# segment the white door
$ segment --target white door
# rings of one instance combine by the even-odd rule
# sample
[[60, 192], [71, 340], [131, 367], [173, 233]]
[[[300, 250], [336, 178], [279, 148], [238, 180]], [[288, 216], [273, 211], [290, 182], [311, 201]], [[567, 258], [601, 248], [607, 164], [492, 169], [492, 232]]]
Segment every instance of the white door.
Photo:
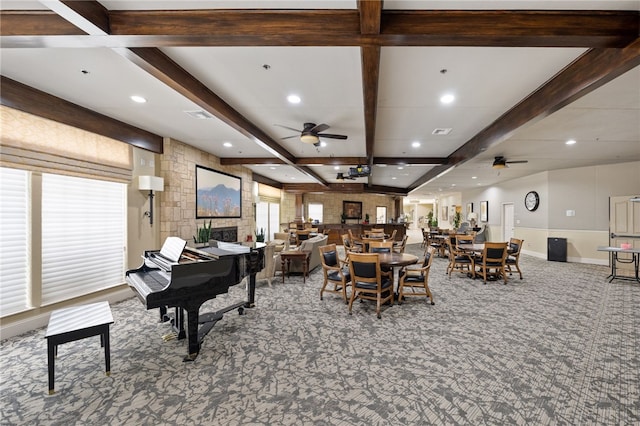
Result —
[[502, 220], [503, 225], [502, 227], [503, 241], [509, 242], [510, 238], [514, 237], [514, 211], [515, 211], [513, 202], [507, 204], [503, 204], [503, 216], [502, 214], [503, 222]]
[[[610, 198], [610, 246], [619, 248], [621, 243], [630, 243], [635, 248], [640, 248], [640, 202], [630, 202], [631, 196], [618, 196]], [[618, 274], [633, 276], [634, 272], [633, 263], [628, 263], [618, 262], [616, 266]], [[630, 260], [631, 256], [627, 254], [620, 254], [618, 259]]]

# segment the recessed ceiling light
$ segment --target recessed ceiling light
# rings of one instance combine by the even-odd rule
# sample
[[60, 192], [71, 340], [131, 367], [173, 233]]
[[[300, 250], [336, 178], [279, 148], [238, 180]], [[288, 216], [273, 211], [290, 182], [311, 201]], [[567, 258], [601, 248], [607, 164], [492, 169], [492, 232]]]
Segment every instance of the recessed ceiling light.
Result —
[[225, 147], [232, 147], [233, 145], [229, 142], [224, 142], [223, 145]]
[[144, 97], [137, 95], [133, 95], [129, 98], [132, 100], [137, 103], [146, 103], [147, 101]]
[[272, 170], [276, 170], [276, 167], [274, 166], [268, 167]]
[[453, 102], [455, 100], [455, 96], [451, 94], [444, 94], [440, 99], [441, 103], [445, 104], [449, 104]]
[[576, 144], [576, 141], [572, 139], [570, 140], [568, 140], [564, 143], [567, 145], [571, 145]]
[[393, 180], [394, 180], [398, 179], [395, 177], [390, 178]]
[[402, 170], [405, 168], [402, 166], [398, 166], [397, 168], [398, 170]]
[[293, 104], [297, 104], [301, 102], [301, 98], [297, 95], [293, 94], [287, 97], [288, 102]]
[[416, 141], [415, 141], [412, 143], [412, 147], [415, 148], [419, 148], [421, 146], [420, 142]]
[[322, 147], [326, 147], [327, 145], [327, 143], [323, 141], [321, 141], [320, 146]]
[[477, 179], [477, 176], [472, 176], [472, 179]]
[[340, 166], [334, 166], [334, 170], [340, 170]]

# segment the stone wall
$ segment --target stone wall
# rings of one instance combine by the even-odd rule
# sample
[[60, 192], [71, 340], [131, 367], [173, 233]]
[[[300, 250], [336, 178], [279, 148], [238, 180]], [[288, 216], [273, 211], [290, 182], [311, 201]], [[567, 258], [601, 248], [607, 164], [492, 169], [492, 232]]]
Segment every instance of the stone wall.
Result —
[[161, 156], [160, 176], [164, 178], [165, 187], [163, 192], [157, 193], [160, 203], [160, 241], [169, 236], [177, 236], [184, 239], [193, 245], [193, 237], [197, 232], [197, 228], [209, 223], [209, 219], [195, 219], [195, 177], [196, 165], [204, 166], [242, 178], [242, 215], [241, 219], [229, 218], [211, 219], [212, 228], [217, 228], [237, 226], [239, 240], [245, 240], [247, 235], [253, 235], [253, 227], [255, 223], [252, 190], [253, 183], [251, 170], [240, 166], [221, 166], [218, 157], [170, 138], [164, 138], [164, 152]]

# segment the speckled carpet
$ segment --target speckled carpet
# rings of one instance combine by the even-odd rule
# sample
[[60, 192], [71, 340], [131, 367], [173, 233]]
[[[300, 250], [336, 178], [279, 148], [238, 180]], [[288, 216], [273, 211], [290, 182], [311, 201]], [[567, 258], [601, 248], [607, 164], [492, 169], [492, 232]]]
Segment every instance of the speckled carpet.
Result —
[[[0, 424], [5, 425], [505, 425], [640, 425], [640, 284], [624, 281], [607, 282], [608, 268], [602, 266], [552, 262], [522, 255], [523, 281], [512, 275], [508, 284], [469, 279], [462, 274], [445, 275], [446, 259], [435, 258], [429, 280], [436, 305], [414, 297], [401, 305], [384, 306], [381, 320], [376, 319], [374, 302], [355, 303], [352, 317], [337, 295], [329, 294], [320, 302], [321, 268], [315, 269], [304, 285], [300, 276], [291, 276], [283, 285], [278, 276], [271, 287], [259, 281], [255, 307], [242, 316], [230, 311], [209, 333], [195, 362], [183, 363], [186, 341], [162, 341], [168, 325], [157, 322], [157, 310], [146, 311], [136, 297], [112, 306], [115, 323], [111, 326], [111, 376], [104, 375], [104, 358], [98, 336], [60, 346], [56, 366], [56, 393], [48, 396], [45, 328], [0, 342]], [[244, 286], [238, 284], [227, 294], [207, 303], [202, 313], [243, 299]], [[418, 244], [408, 246], [407, 252], [423, 253]]]

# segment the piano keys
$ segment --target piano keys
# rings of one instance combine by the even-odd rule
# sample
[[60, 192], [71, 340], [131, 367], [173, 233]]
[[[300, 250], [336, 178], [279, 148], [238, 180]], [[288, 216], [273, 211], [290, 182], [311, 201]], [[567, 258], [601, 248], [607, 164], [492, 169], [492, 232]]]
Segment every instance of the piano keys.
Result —
[[[198, 355], [203, 340], [216, 322], [222, 319], [224, 313], [237, 309], [240, 314], [244, 314], [244, 308], [253, 307], [255, 302], [255, 274], [264, 267], [264, 243], [254, 243], [249, 246], [232, 250], [225, 250], [215, 247], [200, 249], [186, 247], [186, 241], [176, 237], [168, 237], [160, 251], [152, 250], [144, 252], [142, 266], [126, 272], [126, 281], [142, 303], [148, 309], [159, 308], [161, 321], [170, 321], [179, 339], [188, 338], [188, 353], [183, 361], [193, 361]], [[229, 291], [229, 287], [239, 283], [248, 275], [247, 298], [215, 312], [200, 314], [199, 310], [203, 303]], [[175, 308], [175, 314], [167, 314], [167, 308]], [[186, 311], [187, 328], [184, 327], [184, 315]]]

